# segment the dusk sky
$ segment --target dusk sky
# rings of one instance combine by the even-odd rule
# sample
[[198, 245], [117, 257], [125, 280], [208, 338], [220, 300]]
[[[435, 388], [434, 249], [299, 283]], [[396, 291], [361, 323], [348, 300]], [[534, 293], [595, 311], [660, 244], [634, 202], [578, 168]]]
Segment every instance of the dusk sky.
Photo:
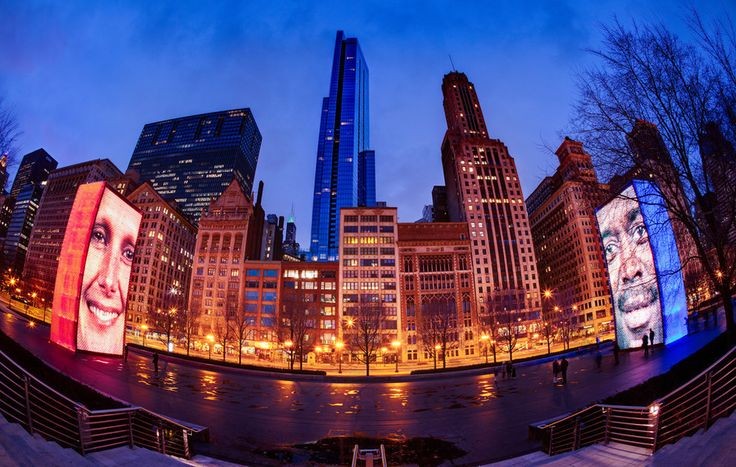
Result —
[[[0, 0], [0, 17], [3, 21], [0, 43], [0, 95], [15, 114], [22, 133], [17, 157], [43, 146], [62, 166], [105, 156], [125, 171], [143, 124], [169, 118], [249, 106], [263, 137], [256, 178], [265, 182], [264, 205], [266, 212], [287, 216], [293, 203], [302, 248], [308, 247], [321, 99], [327, 96], [335, 34], [339, 28], [359, 40], [370, 71], [370, 131], [377, 162], [377, 198], [399, 208], [400, 222], [411, 222], [421, 217], [423, 205], [431, 203], [431, 186], [443, 183], [439, 148], [446, 128], [442, 107], [441, 80], [452, 68], [449, 59], [475, 83], [491, 137], [505, 141], [518, 166], [525, 198], [556, 165], [556, 159], [543, 146], [559, 146], [576, 96], [575, 73], [593, 62], [584, 49], [600, 47], [599, 26], [617, 16], [624, 22], [657, 20], [687, 38], [686, 3], [675, 1], [462, 2], [458, 1], [373, 2], [277, 2], [273, 1], [211, 2], [49, 2]], [[732, 0], [697, 2], [700, 13], [708, 20], [725, 12], [733, 16], [736, 9]]]

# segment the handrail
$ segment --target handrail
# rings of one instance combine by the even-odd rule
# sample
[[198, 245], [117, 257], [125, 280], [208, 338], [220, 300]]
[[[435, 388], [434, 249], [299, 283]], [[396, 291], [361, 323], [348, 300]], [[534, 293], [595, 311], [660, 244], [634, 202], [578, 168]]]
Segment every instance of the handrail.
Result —
[[17, 422], [32, 433], [37, 433], [64, 446], [73, 448], [84, 453], [128, 445], [137, 446], [188, 459], [192, 457], [191, 440], [193, 434], [207, 429], [203, 427], [196, 428], [187, 426], [176, 420], [136, 406], [109, 409], [91, 410], [61, 393], [31, 374], [4, 352], [0, 351], [0, 371], [0, 386], [0, 412], [11, 422]]
[[[550, 455], [577, 449], [585, 445], [613, 440], [650, 449], [654, 452], [666, 444], [674, 442], [702, 428], [708, 428], [714, 419], [736, 410], [736, 393], [733, 389], [736, 370], [736, 348], [733, 348], [704, 370], [665, 396], [656, 399], [648, 406], [627, 406], [607, 404], [594, 404], [548, 423], [544, 423], [537, 426], [543, 433], [543, 450]], [[692, 404], [693, 400], [703, 401], [703, 404]], [[602, 411], [596, 419], [596, 410]]]

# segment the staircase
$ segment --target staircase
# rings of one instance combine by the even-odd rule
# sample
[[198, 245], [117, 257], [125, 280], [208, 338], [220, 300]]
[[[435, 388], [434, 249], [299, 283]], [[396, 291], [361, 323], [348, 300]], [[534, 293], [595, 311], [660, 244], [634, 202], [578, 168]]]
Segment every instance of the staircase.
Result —
[[705, 466], [719, 466], [732, 465], [736, 456], [736, 411], [730, 417], [718, 419], [707, 431], [700, 430], [690, 437], [682, 438], [676, 443], [665, 446], [653, 454], [647, 449], [617, 443], [595, 444], [582, 449], [553, 456], [549, 456], [540, 451], [495, 463], [490, 465], [498, 467], [545, 466], [568, 466], [573, 465], [577, 467], [594, 466], [684, 466], [688, 467]]
[[60, 447], [57, 443], [45, 440], [38, 434], [32, 436], [19, 425], [7, 422], [0, 414], [0, 466], [25, 466], [42, 465], [50, 467], [63, 466], [96, 466], [100, 465], [117, 466], [165, 466], [184, 465], [183, 463], [171, 457], [141, 448], [134, 448], [122, 447], [83, 456], [73, 449]]
[[719, 419], [706, 431], [700, 430], [690, 437], [684, 438], [674, 444], [667, 445], [657, 451], [650, 459], [647, 465], [656, 466], [709, 466], [732, 465], [736, 456], [736, 411], [728, 417]]

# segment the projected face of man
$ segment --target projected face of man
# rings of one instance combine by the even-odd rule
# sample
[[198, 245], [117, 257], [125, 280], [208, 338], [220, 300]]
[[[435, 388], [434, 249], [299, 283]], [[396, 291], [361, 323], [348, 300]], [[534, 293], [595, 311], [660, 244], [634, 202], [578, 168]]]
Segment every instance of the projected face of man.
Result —
[[631, 187], [607, 205], [599, 213], [599, 222], [605, 255], [609, 271], [617, 329], [617, 337], [620, 347], [627, 348], [640, 345], [642, 337], [652, 328], [661, 329], [661, 312], [656, 272], [649, 237], [633, 187]]
[[139, 214], [118, 197], [106, 190], [101, 201], [90, 237], [82, 284], [79, 313], [78, 349], [102, 353], [118, 354], [122, 351], [128, 287], [139, 223]]

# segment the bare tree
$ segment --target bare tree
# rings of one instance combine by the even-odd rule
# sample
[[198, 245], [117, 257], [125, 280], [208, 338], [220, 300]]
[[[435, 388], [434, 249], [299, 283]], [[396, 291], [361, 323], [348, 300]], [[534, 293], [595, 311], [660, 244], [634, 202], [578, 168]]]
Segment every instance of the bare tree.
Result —
[[524, 290], [509, 289], [507, 290], [497, 291], [494, 301], [494, 307], [488, 311], [491, 313], [490, 319], [496, 321], [498, 328], [498, 343], [509, 353], [509, 361], [513, 361], [513, 352], [516, 348], [520, 336], [524, 328], [524, 324], [522, 324], [522, 315], [525, 304], [524, 301]]
[[314, 311], [314, 306], [310, 303], [306, 303], [297, 299], [301, 298], [295, 294], [285, 294], [280, 320], [279, 333], [279, 340], [284, 344], [289, 341], [291, 345], [285, 346], [288, 356], [290, 369], [293, 370], [295, 362], [298, 356], [299, 368], [302, 371], [305, 351], [309, 341], [309, 334], [311, 329], [313, 320], [309, 317]]
[[[736, 289], [736, 249], [734, 245], [736, 221], [736, 155], [733, 148], [736, 129], [736, 85], [734, 69], [734, 29], [731, 21], [723, 20], [708, 28], [694, 12], [692, 25], [699, 37], [698, 47], [682, 42], [676, 35], [659, 25], [634, 25], [628, 28], [618, 22], [603, 28], [604, 40], [602, 49], [591, 51], [601, 64], [580, 74], [579, 83], [580, 95], [573, 122], [576, 135], [591, 151], [598, 166], [609, 176], [641, 168], [643, 175], [652, 177], [664, 196], [660, 202], [668, 212], [675, 230], [682, 232], [692, 245], [692, 252], [680, 250], [682, 267], [687, 270], [693, 263], [702, 270], [708, 281], [717, 292], [724, 307], [729, 333], [736, 337], [732, 298]], [[655, 164], [643, 160], [630, 143], [629, 137], [635, 124], [641, 119], [656, 125], [668, 153]]]
[[199, 313], [192, 309], [183, 311], [183, 317], [182, 334], [186, 342], [186, 350], [187, 356], [189, 356], [194, 337], [197, 335], [199, 326]]
[[417, 320], [417, 328], [423, 349], [426, 353], [435, 357], [441, 355], [443, 368], [446, 368], [448, 352], [459, 347], [458, 337], [456, 304], [453, 295], [440, 295], [431, 297], [424, 297], [424, 301], [421, 306], [421, 314]]
[[557, 332], [555, 324], [556, 318], [556, 313], [559, 309], [559, 307], [550, 305], [552, 304], [543, 303], [542, 314], [542, 319], [540, 324], [540, 328], [542, 335], [546, 341], [548, 353], [549, 355], [551, 352], [551, 345]]
[[375, 361], [378, 350], [382, 347], [383, 337], [381, 331], [386, 320], [384, 310], [380, 303], [361, 303], [356, 307], [351, 308], [355, 314], [349, 317], [352, 325], [347, 327], [345, 331], [351, 349], [357, 360], [365, 365], [366, 372], [366, 376], [370, 376], [370, 364]]
[[238, 347], [238, 363], [242, 365], [242, 350], [248, 339], [252, 339], [254, 330], [252, 318], [246, 315], [244, 307], [240, 306], [234, 313], [234, 319], [232, 324], [233, 332], [233, 337]]
[[215, 339], [222, 348], [222, 358], [223, 362], [226, 361], [227, 351], [227, 345], [231, 340], [233, 336], [233, 326], [234, 318], [229, 311], [226, 311], [221, 319], [217, 319], [213, 328]]
[[493, 356], [493, 362], [497, 364], [497, 350], [499, 343], [499, 337], [500, 323], [498, 320], [500, 312], [503, 308], [503, 300], [498, 290], [486, 298], [486, 308], [485, 313], [481, 314], [480, 318], [481, 332], [487, 334], [489, 341], [489, 346]]
[[[6, 164], [6, 169], [13, 164], [16, 149], [15, 144], [20, 134], [15, 116], [12, 112], [6, 105], [2, 97], [0, 97], [0, 158], [7, 157], [2, 163]], [[1, 191], [6, 187], [2, 186], [0, 190]]]
[[172, 307], [170, 308], [158, 309], [153, 314], [153, 330], [157, 331], [159, 336], [159, 340], [164, 344], [167, 351], [170, 347], [170, 344], [177, 338], [182, 322], [182, 313], [177, 307]]

